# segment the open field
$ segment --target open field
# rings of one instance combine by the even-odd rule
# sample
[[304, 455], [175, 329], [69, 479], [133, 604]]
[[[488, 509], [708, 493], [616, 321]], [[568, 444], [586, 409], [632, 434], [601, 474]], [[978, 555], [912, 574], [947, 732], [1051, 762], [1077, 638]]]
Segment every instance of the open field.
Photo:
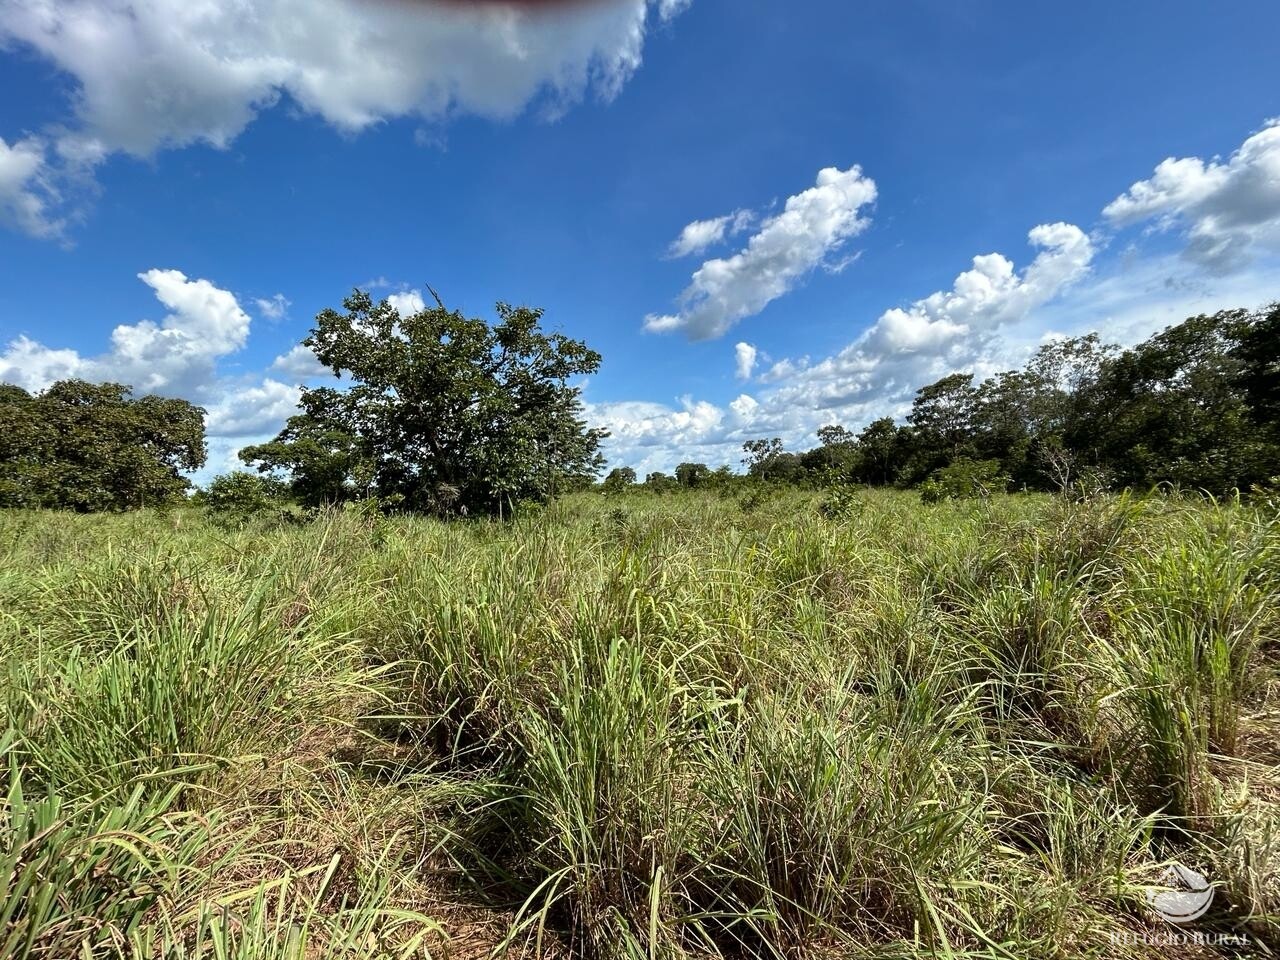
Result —
[[[384, 518], [354, 509], [305, 524], [222, 530], [192, 511], [104, 516], [14, 512], [0, 516], [0, 656], [3, 660], [4, 807], [0, 810], [0, 957], [317, 958], [490, 955], [615, 958], [1272, 956], [1280, 946], [1280, 525], [1273, 505], [1107, 497], [1080, 504], [1043, 496], [923, 506], [914, 494], [867, 491], [825, 518], [812, 494], [791, 491], [749, 505], [712, 495], [579, 495], [511, 524]], [[1183, 930], [1248, 938], [1249, 945], [1159, 946], [1176, 929], [1149, 910], [1146, 892], [1176, 860], [1218, 884], [1210, 912]]]

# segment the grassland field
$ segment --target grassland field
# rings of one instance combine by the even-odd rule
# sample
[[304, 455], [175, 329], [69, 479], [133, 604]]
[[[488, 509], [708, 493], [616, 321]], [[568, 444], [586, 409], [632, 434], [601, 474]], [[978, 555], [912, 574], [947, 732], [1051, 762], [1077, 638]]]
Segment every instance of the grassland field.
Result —
[[[1280, 952], [1280, 530], [1275, 505], [1167, 495], [1073, 499], [1017, 495], [925, 506], [911, 493], [867, 490], [823, 516], [816, 494], [792, 491], [748, 501], [709, 494], [579, 494], [508, 523], [385, 517], [363, 510], [334, 511], [302, 525], [259, 520], [231, 529], [191, 509], [106, 516], [0, 513], [0, 794], [0, 958], [571, 958], [1266, 957]], [[1177, 862], [1215, 884], [1208, 913], [1177, 926], [1154, 914], [1148, 896]]]

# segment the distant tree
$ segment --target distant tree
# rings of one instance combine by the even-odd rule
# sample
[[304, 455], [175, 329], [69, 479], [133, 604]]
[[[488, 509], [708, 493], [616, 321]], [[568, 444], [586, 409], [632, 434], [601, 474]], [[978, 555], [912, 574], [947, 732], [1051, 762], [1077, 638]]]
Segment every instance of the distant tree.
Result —
[[1022, 370], [1001, 373], [979, 385], [974, 395], [974, 443], [980, 457], [1000, 460], [1003, 471], [1021, 486], [1040, 487], [1060, 485], [1064, 454], [1069, 454], [1064, 437], [1078, 394], [1096, 380], [1106, 360], [1115, 354], [1116, 348], [1101, 343], [1096, 333], [1080, 337], [1054, 340], [1041, 346]]
[[[744, 461], [751, 477], [790, 484], [845, 479], [870, 484], [926, 485], [929, 496], [955, 498], [972, 489], [990, 492], [1012, 482], [1025, 489], [1103, 488], [1112, 484], [1142, 488], [1168, 481], [1217, 493], [1268, 485], [1280, 474], [1280, 303], [1260, 311], [1232, 310], [1186, 320], [1126, 350], [1102, 342], [1096, 334], [1051, 340], [1038, 348], [1022, 369], [1002, 372], [976, 385], [972, 373], [952, 373], [917, 390], [905, 427], [886, 416], [867, 425], [856, 438], [841, 425], [827, 425], [818, 431], [819, 446], [795, 455], [784, 450], [780, 438], [759, 438], [744, 443]], [[684, 464], [684, 485], [696, 485], [696, 465]]]
[[117, 510], [170, 504], [181, 498], [191, 485], [182, 472], [199, 469], [206, 461], [204, 410], [184, 400], [151, 396], [133, 398], [130, 386], [65, 379], [34, 395], [12, 385], [0, 385], [0, 506], [57, 508], [84, 511]]
[[799, 466], [805, 478], [826, 482], [838, 482], [853, 479], [858, 470], [860, 458], [856, 437], [843, 426], [834, 424], [821, 427], [817, 432], [819, 446], [799, 455]]
[[660, 471], [658, 472], [652, 472], [647, 475], [643, 484], [644, 488], [656, 493], [668, 493], [680, 486], [674, 478]]
[[841, 446], [854, 443], [856, 438], [850, 431], [840, 424], [830, 424], [819, 428], [816, 435], [823, 446]]
[[331, 415], [331, 393], [305, 390], [299, 402], [303, 412], [290, 418], [281, 432], [271, 442], [245, 447], [239, 454], [243, 462], [254, 465], [264, 474], [287, 477], [290, 495], [300, 503], [309, 506], [333, 505], [373, 495], [376, 469], [371, 448], [350, 432], [342, 419]]
[[734, 472], [730, 465], [724, 464], [712, 471], [707, 483], [716, 489], [723, 491], [733, 488], [740, 478]]
[[598, 447], [606, 432], [585, 426], [579, 388], [568, 379], [597, 371], [601, 357], [582, 342], [540, 331], [541, 310], [498, 303], [496, 325], [436, 305], [403, 317], [388, 300], [376, 302], [359, 289], [344, 301], [344, 312], [323, 310], [305, 343], [322, 364], [351, 383], [347, 389], [328, 387], [304, 389], [300, 411], [273, 442], [246, 449], [241, 458], [265, 472], [286, 472], [300, 501], [315, 503], [373, 495], [407, 509], [443, 513], [465, 508], [470, 512], [503, 513], [519, 500], [542, 500], [594, 476], [603, 464]]
[[637, 476], [635, 470], [630, 467], [619, 467], [611, 470], [603, 482], [603, 489], [607, 492], [614, 493], [623, 491], [636, 483]]
[[1253, 422], [1268, 429], [1273, 437], [1280, 424], [1280, 303], [1274, 303], [1264, 312], [1251, 318], [1252, 322], [1241, 333], [1231, 352], [1239, 365], [1236, 381], [1250, 410]]
[[912, 454], [904, 470], [904, 479], [914, 483], [955, 460], [973, 453], [975, 401], [972, 373], [954, 373], [918, 390], [908, 420], [912, 428], [911, 437]]
[[782, 439], [776, 437], [769, 439], [757, 439], [746, 441], [743, 445], [743, 450], [746, 454], [742, 462], [747, 468], [748, 475], [763, 480], [768, 480], [778, 459], [784, 455], [784, 449]]
[[896, 425], [892, 417], [882, 417], [868, 424], [857, 437], [857, 448], [859, 457], [856, 477], [863, 482], [873, 485], [886, 485], [892, 483], [902, 465], [906, 455], [904, 431]]
[[675, 471], [675, 479], [678, 485], [687, 488], [696, 488], [704, 486], [711, 475], [711, 471], [705, 463], [696, 463], [686, 462], [678, 465]]
[[1256, 330], [1266, 330], [1270, 320], [1238, 309], [1189, 319], [1106, 361], [1096, 379], [1079, 392], [1074, 418], [1068, 430], [1068, 443], [1092, 461], [1107, 468], [1120, 484], [1141, 488], [1167, 481], [1220, 493], [1266, 481], [1280, 471], [1280, 454], [1268, 430], [1264, 394], [1251, 394], [1264, 402], [1259, 423], [1259, 409], [1250, 407], [1249, 383], [1254, 383], [1247, 370], [1266, 370], [1265, 348], [1257, 352]]

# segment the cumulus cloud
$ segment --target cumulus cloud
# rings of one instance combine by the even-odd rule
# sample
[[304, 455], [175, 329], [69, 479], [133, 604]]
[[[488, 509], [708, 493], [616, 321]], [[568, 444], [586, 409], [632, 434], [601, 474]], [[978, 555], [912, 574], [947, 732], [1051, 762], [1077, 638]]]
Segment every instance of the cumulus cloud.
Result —
[[301, 343], [296, 345], [287, 352], [275, 358], [270, 368], [270, 370], [300, 380], [312, 379], [332, 375], [330, 370], [323, 366], [309, 347]]
[[17, 228], [38, 237], [51, 237], [61, 234], [64, 224], [51, 213], [58, 199], [47, 177], [46, 147], [41, 139], [29, 137], [10, 144], [4, 138], [0, 138], [0, 222]]
[[729, 425], [725, 411], [711, 403], [683, 396], [676, 407], [650, 402], [632, 401], [586, 405], [585, 413], [592, 425], [606, 427], [611, 434], [605, 443], [606, 454], [613, 463], [631, 465], [641, 473], [654, 470], [669, 470], [674, 466], [673, 457], [700, 459], [709, 462], [724, 453], [732, 453], [732, 442], [726, 439]]
[[407, 318], [425, 310], [426, 306], [423, 296], [418, 290], [410, 290], [392, 294], [386, 298], [390, 304], [403, 318]]
[[1096, 251], [1088, 236], [1074, 224], [1060, 223], [1036, 226], [1028, 235], [1029, 243], [1040, 251], [1032, 262], [1019, 274], [1011, 260], [998, 253], [974, 257], [972, 268], [958, 275], [951, 288], [918, 300], [908, 306], [889, 309], [856, 340], [839, 353], [816, 364], [795, 363], [789, 369], [771, 371], [771, 379], [784, 382], [774, 395], [776, 402], [823, 410], [851, 403], [867, 407], [896, 402], [933, 377], [965, 366], [983, 371], [996, 329], [1021, 322], [1087, 273]]
[[1027, 236], [1031, 245], [1041, 251], [1020, 276], [1011, 260], [998, 253], [973, 257], [973, 268], [958, 275], [950, 291], [939, 291], [904, 308], [894, 308], [885, 312], [860, 343], [858, 348], [869, 354], [936, 353], [955, 340], [975, 332], [982, 333], [1023, 318], [1033, 309], [1043, 304], [1087, 271], [1095, 253], [1094, 245], [1081, 229], [1067, 222], [1036, 226]]
[[1227, 161], [1194, 158], [1166, 159], [1156, 167], [1152, 178], [1137, 182], [1105, 208], [1104, 217], [1117, 226], [1150, 222], [1158, 229], [1180, 229], [1186, 237], [1185, 256], [1212, 272], [1222, 274], [1242, 268], [1258, 248], [1280, 250], [1280, 120], [1272, 120], [1263, 130], [1249, 137]]
[[667, 22], [688, 6], [689, 0], [623, 0], [540, 11], [504, 4], [431, 4], [381, 0], [240, 0], [223, 3], [193, 3], [188, 0], [18, 0], [0, 3], [0, 46], [26, 47], [70, 78], [72, 115], [48, 128], [46, 138], [0, 144], [0, 221], [42, 238], [61, 234], [65, 222], [49, 212], [54, 206], [74, 207], [96, 166], [116, 152], [141, 156], [198, 143], [226, 149], [260, 113], [284, 102], [345, 132], [357, 132], [391, 118], [414, 116], [438, 126], [461, 114], [506, 120], [534, 107], [550, 119], [589, 96], [611, 101], [640, 66], [646, 33], [654, 22]]
[[758, 356], [757, 348], [753, 345], [745, 342], [739, 342], [735, 346], [736, 376], [740, 379], [745, 380], [750, 378], [754, 370]]
[[259, 298], [254, 301], [259, 313], [264, 317], [271, 320], [281, 320], [287, 315], [288, 309], [293, 303], [282, 294], [278, 293], [270, 298]]
[[137, 391], [176, 395], [198, 400], [206, 399], [215, 381], [215, 361], [242, 348], [249, 334], [250, 318], [239, 305], [234, 295], [203, 279], [192, 280], [178, 270], [153, 269], [137, 275], [170, 312], [159, 322], [147, 320], [115, 327], [110, 337], [110, 350], [98, 356], [83, 357], [76, 350], [51, 348], [22, 336], [11, 342], [0, 358], [0, 380], [18, 383], [30, 389], [41, 389], [57, 379], [73, 376], [96, 381], [114, 381], [132, 385]]
[[[979, 255], [948, 289], [883, 312], [873, 325], [840, 352], [815, 363], [806, 358], [780, 360], [757, 379], [768, 387], [757, 395], [742, 394], [724, 408], [685, 396], [677, 409], [658, 404], [605, 404], [591, 408], [595, 421], [611, 429], [609, 456], [644, 469], [668, 469], [678, 459], [705, 459], [708, 463], [737, 462], [743, 440], [761, 436], [779, 436], [792, 448], [811, 443], [817, 427], [840, 420], [853, 427], [882, 415], [902, 415], [918, 387], [956, 369], [972, 370], [981, 377], [1020, 361], [998, 337], [998, 331], [1025, 322], [1088, 273], [1096, 249], [1084, 231], [1068, 223], [1041, 225], [1029, 232], [1029, 242], [1039, 253], [1020, 273], [1009, 258], [999, 254]], [[754, 369], [759, 353], [748, 343], [735, 346], [739, 373]]]
[[28, 390], [39, 390], [59, 380], [81, 376], [86, 363], [74, 349], [52, 349], [30, 339], [24, 335], [20, 335], [8, 344], [4, 353], [0, 355], [0, 382], [16, 384]]
[[684, 227], [680, 235], [668, 246], [668, 257], [677, 258], [701, 253], [710, 247], [723, 242], [726, 237], [735, 235], [749, 228], [755, 221], [755, 214], [748, 210], [738, 210], [731, 214], [711, 219], [694, 221]]
[[686, 4], [672, 0], [629, 0], [542, 14], [503, 4], [431, 5], [365, 0], [244, 0], [234, 3], [192, 3], [187, 0], [27, 0], [0, 4], [0, 37], [27, 44], [74, 79], [76, 120], [63, 136], [62, 151], [74, 159], [91, 162], [115, 150], [144, 156], [159, 148], [202, 142], [224, 148], [261, 112], [285, 96], [302, 109], [345, 131], [358, 131], [387, 118], [409, 115], [438, 120], [460, 112], [507, 119], [544, 96], [553, 108], [562, 108], [592, 92], [611, 99], [640, 65], [650, 7], [667, 20]]
[[207, 407], [206, 428], [210, 435], [221, 437], [241, 437], [275, 431], [289, 417], [296, 413], [301, 394], [299, 388], [267, 377], [259, 386], [228, 390], [218, 401]]
[[876, 184], [855, 165], [847, 170], [827, 168], [818, 173], [815, 186], [788, 198], [782, 212], [766, 220], [742, 250], [730, 257], [705, 261], [681, 296], [677, 314], [647, 316], [644, 327], [653, 332], [683, 331], [691, 341], [719, 337], [739, 321], [757, 313], [795, 287], [812, 270], [824, 264], [852, 238], [864, 231], [870, 222], [861, 212], [876, 199]]

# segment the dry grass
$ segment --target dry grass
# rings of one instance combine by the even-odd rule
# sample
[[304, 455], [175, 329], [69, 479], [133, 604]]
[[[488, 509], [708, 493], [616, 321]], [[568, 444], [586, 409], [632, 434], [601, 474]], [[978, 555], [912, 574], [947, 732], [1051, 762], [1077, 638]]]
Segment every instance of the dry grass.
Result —
[[[1162, 956], [1167, 947], [1115, 944], [1116, 935], [1170, 931], [1147, 909], [1144, 891], [1170, 860], [1198, 867], [1218, 884], [1214, 908], [1194, 929], [1249, 938], [1255, 956], [1280, 949], [1280, 646], [1280, 525], [1262, 507], [1166, 498], [1105, 498], [1082, 504], [1028, 496], [925, 507], [908, 494], [864, 493], [835, 519], [821, 517], [809, 495], [790, 493], [740, 504], [713, 496], [574, 498], [506, 525], [333, 514], [305, 526], [218, 529], [195, 514], [97, 517], [18, 513], [0, 516], [0, 622], [7, 798], [0, 810], [0, 957], [330, 958], [479, 957], [721, 958]], [[1236, 956], [1236, 947], [1203, 947], [1204, 956]]]

